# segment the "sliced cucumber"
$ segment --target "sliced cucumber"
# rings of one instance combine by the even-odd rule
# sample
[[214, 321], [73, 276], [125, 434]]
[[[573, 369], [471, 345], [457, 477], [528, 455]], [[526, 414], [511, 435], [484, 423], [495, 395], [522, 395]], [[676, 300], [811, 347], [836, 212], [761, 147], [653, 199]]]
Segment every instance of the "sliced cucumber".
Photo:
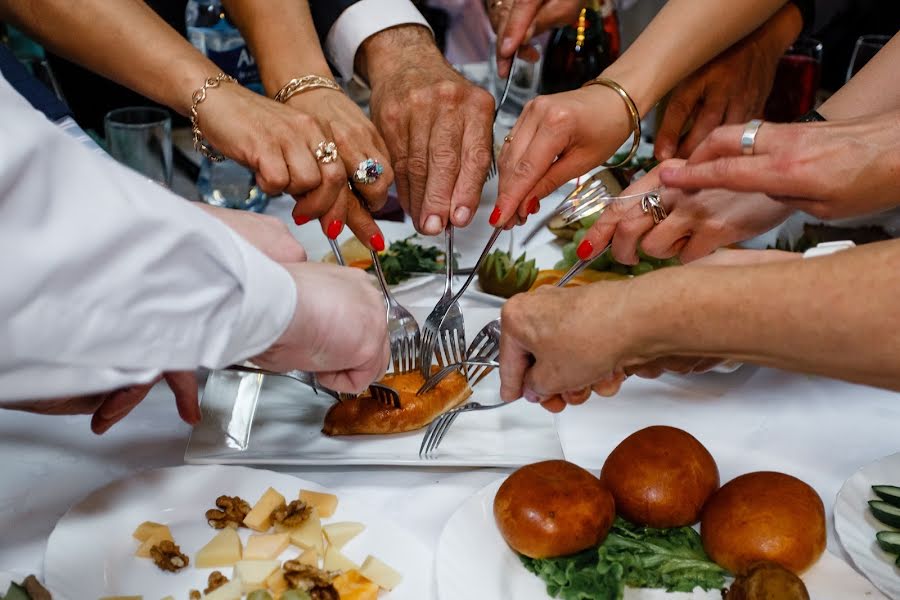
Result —
[[873, 500], [869, 502], [870, 510], [877, 520], [892, 527], [900, 528], [900, 508], [887, 503], [887, 502]]
[[12, 582], [7, 590], [6, 595], [1, 597], [5, 600], [30, 600], [30, 597], [27, 592], [23, 587], [16, 583]]
[[900, 532], [890, 531], [881, 531], [876, 534], [876, 539], [880, 547], [886, 552], [900, 555]]
[[877, 485], [872, 487], [873, 492], [882, 500], [894, 506], [900, 507], [900, 487], [889, 485]]

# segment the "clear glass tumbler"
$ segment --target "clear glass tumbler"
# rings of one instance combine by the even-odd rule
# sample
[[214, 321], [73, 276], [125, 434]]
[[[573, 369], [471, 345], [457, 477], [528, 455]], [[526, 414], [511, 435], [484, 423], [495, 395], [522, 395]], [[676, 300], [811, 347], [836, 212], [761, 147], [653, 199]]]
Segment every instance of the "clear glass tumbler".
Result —
[[848, 69], [846, 80], [847, 82], [872, 59], [891, 38], [889, 35], [863, 35], [858, 38], [855, 44]]
[[154, 181], [166, 187], [171, 187], [172, 179], [172, 150], [171, 117], [166, 110], [150, 107], [127, 107], [110, 111], [104, 118], [105, 132], [108, 151], [113, 158]]

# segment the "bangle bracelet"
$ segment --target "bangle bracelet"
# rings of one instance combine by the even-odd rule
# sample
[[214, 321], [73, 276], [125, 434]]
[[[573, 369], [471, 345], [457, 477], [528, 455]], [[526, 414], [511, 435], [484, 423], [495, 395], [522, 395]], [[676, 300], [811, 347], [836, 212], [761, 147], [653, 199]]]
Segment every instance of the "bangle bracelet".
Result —
[[307, 75], [300, 78], [291, 79], [286, 85], [282, 87], [274, 97], [275, 100], [281, 103], [286, 103], [290, 98], [299, 93], [318, 88], [323, 88], [341, 91], [341, 87], [333, 80], [328, 78], [316, 75]]
[[237, 83], [236, 79], [230, 76], [220, 72], [216, 77], [208, 78], [201, 87], [192, 94], [192, 105], [190, 111], [190, 117], [194, 148], [204, 156], [214, 162], [220, 162], [225, 159], [224, 155], [214, 150], [210, 144], [205, 140], [201, 130], [198, 112], [198, 106], [207, 99], [207, 90], [217, 88], [223, 82]]
[[601, 166], [608, 168], [616, 168], [624, 165], [631, 161], [637, 153], [641, 138], [641, 118], [635, 102], [633, 100], [623, 87], [613, 80], [603, 77], [598, 77], [589, 81], [581, 87], [586, 87], [592, 85], [600, 85], [614, 90], [623, 100], [630, 115], [632, 122], [632, 146], [626, 157], [617, 163], [613, 164], [605, 163]]

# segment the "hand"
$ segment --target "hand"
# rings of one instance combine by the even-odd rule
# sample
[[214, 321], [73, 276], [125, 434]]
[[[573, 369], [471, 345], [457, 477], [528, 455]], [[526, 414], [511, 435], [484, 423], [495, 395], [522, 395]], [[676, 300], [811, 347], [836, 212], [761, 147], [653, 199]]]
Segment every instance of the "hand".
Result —
[[384, 373], [390, 357], [384, 303], [382, 296], [371, 283], [366, 273], [361, 270], [319, 263], [303, 263], [285, 266], [294, 278], [297, 290], [297, 306], [291, 322], [278, 341], [264, 353], [252, 359], [260, 367], [281, 372], [296, 369], [317, 373], [320, 383], [339, 392], [359, 393]]
[[165, 379], [175, 396], [177, 410], [183, 421], [192, 426], [198, 424], [201, 419], [197, 381], [194, 372], [171, 372], [157, 378], [150, 383], [131, 386], [114, 391], [84, 396], [22, 402], [7, 404], [3, 408], [48, 415], [60, 415], [93, 414], [90, 427], [94, 433], [99, 435], [104, 433], [126, 416], [144, 399], [154, 385], [161, 379]]
[[[795, 40], [802, 27], [802, 18], [796, 6], [789, 3], [758, 29], [689, 76], [674, 89], [667, 105], [657, 136], [655, 151], [656, 157], [663, 160], [675, 157], [687, 158], [704, 138], [718, 125], [732, 123], [744, 123], [752, 118], [761, 116], [773, 84], [779, 59]], [[688, 131], [679, 142], [687, 125]]]
[[383, 136], [392, 157], [399, 202], [411, 216], [414, 226], [421, 234], [434, 235], [441, 233], [448, 222], [462, 228], [470, 222], [477, 208], [491, 159], [491, 136], [494, 102], [490, 94], [468, 82], [447, 63], [436, 48], [429, 32], [421, 27], [401, 27], [384, 31], [367, 40], [363, 46], [365, 69], [372, 88], [371, 113], [374, 123]]
[[740, 144], [743, 126], [720, 126], [698, 147], [686, 164], [662, 167], [659, 178], [667, 186], [686, 189], [724, 188], [737, 191], [765, 193], [794, 210], [800, 210], [825, 220], [878, 212], [895, 206], [900, 193], [900, 110], [880, 115], [849, 120], [819, 123], [777, 124], [764, 123], [758, 132], [753, 155], [743, 156]]
[[[372, 123], [352, 100], [343, 93], [328, 89], [314, 89], [293, 96], [286, 103], [304, 114], [310, 115], [318, 124], [326, 139], [335, 142], [346, 173], [352, 178], [360, 163], [371, 157], [382, 165], [384, 171], [376, 181], [370, 184], [354, 183], [355, 188], [370, 210], [377, 210], [383, 207], [387, 200], [388, 191], [394, 180], [387, 147]], [[384, 236], [367, 209], [358, 210], [356, 197], [348, 186], [343, 186], [339, 203], [348, 207], [346, 223], [362, 243], [372, 250], [380, 251], [384, 249]], [[302, 200], [297, 202], [293, 214], [296, 223], [301, 224], [310, 219], [312, 205]], [[328, 220], [331, 215], [321, 218], [322, 229], [328, 234], [329, 229], [341, 231]]]
[[245, 240], [271, 259], [280, 263], [298, 263], [307, 261], [307, 255], [305, 250], [289, 231], [287, 226], [276, 217], [240, 210], [217, 207], [198, 202], [197, 207], [227, 225]]
[[505, 0], [500, 3], [488, 0], [488, 15], [493, 29], [497, 36], [497, 56], [498, 74], [502, 77], [506, 77], [512, 65], [512, 58], [518, 48], [521, 58], [528, 59], [532, 52], [537, 59], [536, 51], [525, 44], [535, 36], [556, 27], [573, 23], [577, 18], [584, 4], [583, 0]]
[[[637, 264], [639, 249], [653, 258], [668, 258], [676, 256], [684, 263], [689, 263], [707, 255], [719, 248], [749, 239], [770, 230], [790, 216], [792, 209], [762, 194], [738, 194], [724, 190], [713, 189], [695, 193], [666, 188], [662, 191], [661, 200], [668, 213], [667, 218], [655, 225], [651, 215], [643, 213], [639, 197], [612, 205], [604, 211], [587, 233], [578, 251], [588, 256], [597, 253], [611, 243], [613, 258], [624, 264]], [[685, 164], [682, 160], [674, 159], [663, 163], [624, 191], [623, 196], [644, 193], [659, 187], [659, 170]]]
[[539, 201], [566, 182], [591, 170], [609, 158], [622, 143], [631, 130], [632, 123], [622, 100], [614, 90], [596, 85], [569, 92], [537, 97], [528, 103], [511, 131], [499, 157], [499, 189], [495, 215], [492, 215], [492, 225], [503, 226], [517, 221], [522, 223], [530, 213], [537, 211]]

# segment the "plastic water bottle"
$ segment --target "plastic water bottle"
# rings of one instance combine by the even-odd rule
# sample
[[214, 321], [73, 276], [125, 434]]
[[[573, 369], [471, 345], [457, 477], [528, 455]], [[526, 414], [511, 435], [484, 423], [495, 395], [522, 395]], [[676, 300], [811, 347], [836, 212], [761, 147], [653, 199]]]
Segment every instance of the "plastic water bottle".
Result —
[[[229, 20], [219, 0], [189, 0], [186, 7], [186, 23], [189, 40], [225, 73], [237, 79], [240, 84], [259, 93], [263, 92], [257, 65], [246, 43], [240, 33]], [[230, 159], [217, 163], [203, 157], [197, 184], [202, 200], [212, 205], [263, 212], [268, 204], [268, 197], [257, 187], [254, 173]]]

